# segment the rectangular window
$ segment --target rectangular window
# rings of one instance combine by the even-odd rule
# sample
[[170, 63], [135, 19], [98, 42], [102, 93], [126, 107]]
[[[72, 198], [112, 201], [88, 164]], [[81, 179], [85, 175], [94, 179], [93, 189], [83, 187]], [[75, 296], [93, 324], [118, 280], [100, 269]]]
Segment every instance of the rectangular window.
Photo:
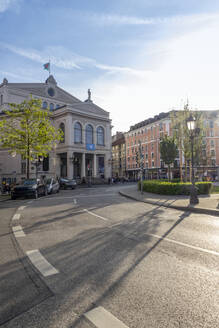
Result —
[[211, 140], [211, 147], [214, 147], [214, 140]]
[[0, 105], [3, 105], [3, 95], [1, 95], [0, 98]]
[[22, 162], [21, 165], [21, 174], [26, 174], [26, 162]]
[[146, 159], [148, 159], [148, 153], [146, 153], [145, 156]]
[[43, 159], [43, 171], [49, 171], [49, 155]]
[[152, 151], [151, 156], [152, 160], [154, 157], [154, 153]]
[[212, 130], [210, 130], [210, 136], [213, 137], [214, 135], [214, 131]]
[[211, 156], [215, 156], [215, 151], [213, 150], [211, 150]]
[[213, 121], [209, 121], [209, 125], [211, 129], [212, 128], [214, 127], [214, 122]]
[[152, 161], [152, 167], [154, 167], [154, 161]]

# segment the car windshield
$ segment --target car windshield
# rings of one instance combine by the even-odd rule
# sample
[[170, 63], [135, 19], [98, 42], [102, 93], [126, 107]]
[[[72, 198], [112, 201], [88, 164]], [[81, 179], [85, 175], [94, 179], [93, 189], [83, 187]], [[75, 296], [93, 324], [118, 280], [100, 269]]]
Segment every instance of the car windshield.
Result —
[[52, 179], [47, 179], [46, 184], [50, 184]]
[[24, 185], [33, 185], [37, 183], [37, 181], [35, 180], [25, 180], [24, 183]]

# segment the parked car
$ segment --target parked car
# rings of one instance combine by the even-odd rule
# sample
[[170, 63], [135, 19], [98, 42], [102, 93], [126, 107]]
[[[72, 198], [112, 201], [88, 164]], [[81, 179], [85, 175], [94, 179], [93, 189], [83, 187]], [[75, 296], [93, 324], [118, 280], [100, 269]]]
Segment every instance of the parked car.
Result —
[[70, 188], [68, 189], [75, 189], [77, 185], [76, 180], [72, 179], [62, 178], [60, 178], [60, 188], [66, 189]]
[[34, 179], [28, 179], [24, 181], [22, 185], [16, 185], [12, 188], [11, 193], [11, 199], [13, 200], [17, 198], [18, 197], [24, 197], [31, 196], [35, 198], [36, 199], [41, 195], [46, 195], [48, 194], [46, 185], [42, 183], [38, 180]]
[[59, 192], [60, 186], [59, 182], [55, 179], [54, 178], [50, 178], [46, 180], [46, 182], [47, 190], [48, 194], [57, 193]]

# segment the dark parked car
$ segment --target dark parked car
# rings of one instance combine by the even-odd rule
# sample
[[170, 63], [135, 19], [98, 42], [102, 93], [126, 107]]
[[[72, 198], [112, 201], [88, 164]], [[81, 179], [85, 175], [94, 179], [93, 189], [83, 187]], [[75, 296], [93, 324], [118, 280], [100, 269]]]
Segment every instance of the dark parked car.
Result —
[[75, 189], [77, 184], [76, 181], [77, 180], [72, 179], [60, 178], [60, 188], [66, 189], [70, 188], [68, 189]]
[[11, 193], [11, 199], [15, 199], [18, 197], [24, 197], [31, 196], [35, 198], [36, 199], [41, 195], [46, 195], [48, 194], [46, 185], [35, 179], [28, 179], [30, 180], [25, 180], [22, 185], [17, 185], [12, 188]]
[[60, 186], [59, 182], [55, 179], [53, 178], [49, 178], [49, 180], [48, 178], [46, 182], [47, 190], [48, 194], [57, 193], [59, 192]]

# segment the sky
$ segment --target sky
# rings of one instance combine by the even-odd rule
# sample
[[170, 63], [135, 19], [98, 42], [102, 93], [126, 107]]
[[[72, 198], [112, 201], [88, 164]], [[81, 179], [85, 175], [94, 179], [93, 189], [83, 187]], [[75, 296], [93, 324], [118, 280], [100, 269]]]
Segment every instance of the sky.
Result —
[[0, 82], [5, 77], [11, 82], [44, 82], [48, 76], [48, 72], [43, 69], [43, 64], [51, 60], [51, 70], [59, 86], [82, 100], [87, 99], [87, 89], [91, 89], [93, 102], [110, 112], [114, 132], [119, 131], [128, 131], [131, 125], [163, 112], [173, 109], [182, 109], [188, 98], [190, 107], [194, 109], [209, 110], [219, 109], [219, 0], [211, 0], [91, 0], [0, 0]]

